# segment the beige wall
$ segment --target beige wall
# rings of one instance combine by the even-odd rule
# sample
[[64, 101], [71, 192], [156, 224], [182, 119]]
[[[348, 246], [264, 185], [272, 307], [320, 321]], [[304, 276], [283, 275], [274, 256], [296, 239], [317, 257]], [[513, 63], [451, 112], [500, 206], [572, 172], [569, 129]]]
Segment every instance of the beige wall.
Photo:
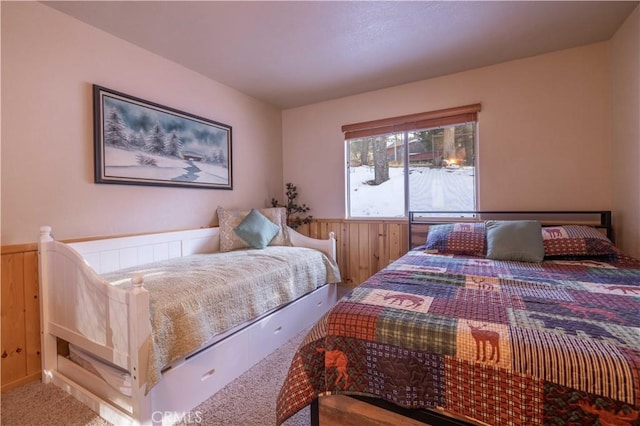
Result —
[[[2, 245], [36, 241], [40, 225], [51, 225], [57, 239], [197, 227], [214, 223], [216, 206], [237, 207], [267, 206], [272, 196], [280, 197], [283, 191], [280, 111], [187, 69], [36, 2], [2, 2], [2, 139], [1, 192], [2, 214], [1, 235]], [[217, 190], [93, 184], [92, 87], [94, 83], [164, 105], [233, 126], [233, 191]]]
[[404, 85], [283, 111], [283, 139], [284, 181], [297, 183], [301, 200], [311, 206], [313, 216], [327, 218], [345, 217], [344, 143], [340, 127], [345, 124], [470, 104], [481, 103], [483, 108], [479, 115], [479, 207], [486, 210], [499, 209], [608, 209], [612, 207], [611, 186], [611, 93], [608, 43], [599, 43]]
[[612, 160], [614, 221], [616, 233], [616, 243], [627, 254], [640, 258], [640, 90], [640, 5], [627, 19], [611, 40], [612, 83], [612, 114], [613, 154]]

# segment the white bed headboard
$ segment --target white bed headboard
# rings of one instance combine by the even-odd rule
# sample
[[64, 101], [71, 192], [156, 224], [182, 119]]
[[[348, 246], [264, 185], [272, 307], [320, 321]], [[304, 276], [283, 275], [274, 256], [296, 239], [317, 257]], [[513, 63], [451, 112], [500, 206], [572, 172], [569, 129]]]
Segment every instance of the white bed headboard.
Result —
[[96, 272], [100, 274], [157, 261], [200, 253], [211, 253], [219, 251], [219, 227], [198, 229], [136, 236], [101, 239], [68, 244], [77, 251]]
[[[219, 233], [220, 227], [207, 228], [142, 235], [91, 240], [66, 244], [83, 257], [86, 263], [97, 273], [101, 274], [158, 261], [200, 253], [214, 253], [220, 251]], [[292, 244], [296, 246], [313, 248], [322, 251], [328, 256], [336, 260], [336, 242], [334, 233], [329, 233], [329, 239], [324, 240], [308, 237], [288, 228], [289, 234]], [[45, 240], [51, 240], [51, 227], [43, 226], [40, 233], [45, 236]]]

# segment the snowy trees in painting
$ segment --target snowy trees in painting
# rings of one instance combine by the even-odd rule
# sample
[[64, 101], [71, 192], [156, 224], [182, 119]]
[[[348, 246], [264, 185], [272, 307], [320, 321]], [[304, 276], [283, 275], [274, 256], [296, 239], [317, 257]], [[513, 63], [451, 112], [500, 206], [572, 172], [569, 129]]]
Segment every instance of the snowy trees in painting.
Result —
[[127, 147], [129, 143], [125, 126], [120, 116], [114, 107], [109, 113], [105, 120], [104, 139], [106, 144], [116, 147]]
[[147, 146], [146, 145], [147, 151], [153, 154], [166, 154], [166, 144], [164, 132], [161, 127], [159, 123], [156, 124], [148, 137]]
[[174, 131], [169, 138], [165, 146], [165, 154], [171, 156], [178, 158], [181, 158], [182, 154], [182, 143]]
[[174, 131], [168, 136], [158, 121], [146, 136], [143, 130], [133, 131], [127, 131], [122, 119], [115, 108], [112, 108], [105, 120], [104, 141], [105, 145], [132, 150], [136, 150], [145, 151], [152, 154], [168, 156], [178, 158], [182, 158], [182, 142]]

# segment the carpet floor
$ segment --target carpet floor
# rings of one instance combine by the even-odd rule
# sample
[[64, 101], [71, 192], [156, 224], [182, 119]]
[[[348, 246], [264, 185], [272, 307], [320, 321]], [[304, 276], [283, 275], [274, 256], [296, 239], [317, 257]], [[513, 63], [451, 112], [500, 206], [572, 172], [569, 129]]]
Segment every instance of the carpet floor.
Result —
[[[182, 424], [193, 424], [223, 426], [264, 426], [275, 425], [275, 408], [277, 395], [286, 375], [295, 350], [305, 336], [306, 331], [292, 339], [192, 411], [190, 416], [185, 416]], [[1, 395], [0, 424], [8, 426], [72, 425], [93, 426], [107, 426], [111, 425], [91, 410], [59, 388], [54, 385], [34, 382], [9, 391]], [[310, 426], [310, 412], [308, 406], [286, 421], [285, 426]]]

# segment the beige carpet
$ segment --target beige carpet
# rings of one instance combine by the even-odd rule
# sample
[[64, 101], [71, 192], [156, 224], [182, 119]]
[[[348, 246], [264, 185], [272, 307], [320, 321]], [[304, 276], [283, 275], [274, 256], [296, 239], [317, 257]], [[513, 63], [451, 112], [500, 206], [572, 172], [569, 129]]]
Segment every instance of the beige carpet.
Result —
[[[264, 426], [275, 425], [275, 407], [277, 394], [287, 372], [294, 352], [306, 333], [302, 332], [226, 387], [192, 411], [191, 423], [186, 416], [184, 424], [195, 424], [193, 420], [200, 419], [199, 425], [232, 426]], [[54, 385], [45, 385], [37, 381], [9, 391], [1, 395], [0, 423], [7, 426], [52, 425], [66, 425], [106, 426], [110, 425], [85, 406]], [[310, 412], [308, 407], [286, 421], [285, 426], [308, 426], [310, 422]]]

